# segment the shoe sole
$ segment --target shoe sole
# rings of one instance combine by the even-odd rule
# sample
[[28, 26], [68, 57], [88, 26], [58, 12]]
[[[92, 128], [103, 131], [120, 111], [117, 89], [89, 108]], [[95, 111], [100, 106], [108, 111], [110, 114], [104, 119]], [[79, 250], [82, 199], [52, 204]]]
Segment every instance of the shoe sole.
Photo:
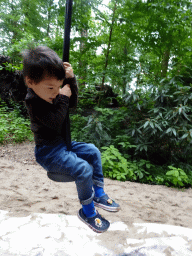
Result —
[[106, 206], [102, 204], [98, 203], [94, 201], [93, 201], [95, 206], [103, 209], [107, 211], [114, 212], [118, 212], [120, 209], [120, 207], [114, 207]]
[[98, 230], [93, 227], [83, 219], [81, 217], [79, 214], [79, 210], [77, 213], [78, 218], [83, 222], [90, 228], [95, 232], [98, 233], [102, 233], [107, 231], [108, 229], [108, 228], [105, 230]]

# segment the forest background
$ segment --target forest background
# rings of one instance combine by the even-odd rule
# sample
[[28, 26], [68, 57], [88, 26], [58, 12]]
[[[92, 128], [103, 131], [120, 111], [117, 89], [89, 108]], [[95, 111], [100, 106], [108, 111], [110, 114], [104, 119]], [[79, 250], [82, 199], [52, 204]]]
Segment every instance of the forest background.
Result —
[[[123, 181], [127, 180], [145, 183], [173, 186], [180, 188], [191, 187], [192, 183], [192, 105], [192, 37], [192, 0], [110, 0], [107, 4], [101, 0], [75, 0], [73, 6], [70, 57], [70, 62], [78, 79], [79, 89], [79, 104], [76, 110], [70, 112], [72, 140], [94, 143], [101, 150], [104, 176]], [[22, 61], [20, 52], [30, 45], [46, 45], [54, 50], [62, 59], [64, 29], [65, 1], [41, 0], [0, 0], [0, 52], [1, 56], [0, 73], [0, 140], [1, 144], [33, 140], [33, 136], [30, 130], [30, 124], [24, 104], [24, 96], [26, 92], [26, 87], [14, 80], [13, 76], [19, 79], [22, 73]], [[114, 94], [109, 93], [112, 89]]]

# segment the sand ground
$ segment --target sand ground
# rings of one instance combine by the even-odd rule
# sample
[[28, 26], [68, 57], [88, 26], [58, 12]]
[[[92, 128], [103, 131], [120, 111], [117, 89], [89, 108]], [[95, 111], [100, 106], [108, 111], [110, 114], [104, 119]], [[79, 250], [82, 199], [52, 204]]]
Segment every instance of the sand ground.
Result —
[[[34, 155], [34, 143], [25, 143], [19, 144], [0, 145], [0, 210], [6, 210], [10, 212], [10, 216], [27, 216], [31, 213], [50, 213], [72, 215], [76, 215], [81, 206], [78, 199], [75, 183], [59, 183], [48, 179], [46, 172], [43, 168], [36, 163]], [[98, 208], [99, 213], [112, 222], [121, 221], [130, 226], [134, 223], [141, 223], [145, 222], [166, 224], [192, 228], [192, 189], [190, 188], [183, 191], [173, 188], [169, 188], [165, 186], [153, 185], [149, 185], [126, 181], [122, 182], [105, 178], [105, 190], [108, 195], [119, 203], [121, 207], [120, 211], [116, 213], [111, 213]]]

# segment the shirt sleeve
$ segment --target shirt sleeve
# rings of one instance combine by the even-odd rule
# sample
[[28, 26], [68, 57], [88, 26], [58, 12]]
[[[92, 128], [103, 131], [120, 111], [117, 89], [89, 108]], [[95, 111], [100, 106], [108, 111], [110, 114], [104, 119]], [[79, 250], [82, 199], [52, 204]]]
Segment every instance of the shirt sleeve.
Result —
[[32, 119], [37, 123], [38, 123], [38, 126], [43, 126], [47, 127], [47, 128], [55, 131], [60, 135], [62, 131], [62, 127], [68, 110], [69, 104], [69, 97], [59, 94], [55, 100], [53, 104], [51, 104], [47, 102], [42, 102], [42, 100], [38, 98], [39, 105], [36, 101], [33, 107], [32, 115], [33, 115]]
[[78, 87], [76, 77], [72, 77], [74, 78], [69, 78], [64, 80], [64, 85], [69, 84], [71, 89], [72, 94], [69, 101], [69, 108], [77, 107], [78, 101]]

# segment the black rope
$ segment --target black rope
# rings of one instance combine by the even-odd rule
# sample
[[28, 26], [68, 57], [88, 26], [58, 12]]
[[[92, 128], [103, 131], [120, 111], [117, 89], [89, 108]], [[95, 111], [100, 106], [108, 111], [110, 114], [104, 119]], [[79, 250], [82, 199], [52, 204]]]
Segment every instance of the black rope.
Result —
[[70, 35], [71, 25], [72, 9], [72, 0], [66, 0], [66, 5], [65, 22], [65, 27], [64, 36], [63, 53], [63, 61], [65, 62], [69, 62], [69, 57], [70, 41]]
[[[71, 25], [72, 7], [72, 0], [66, 0], [66, 5], [65, 22], [64, 40], [63, 47], [63, 61], [65, 62], [69, 62], [69, 58], [70, 42], [70, 35]], [[71, 142], [70, 124], [69, 114], [69, 110], [68, 110], [66, 115], [65, 122], [66, 141], [67, 145], [67, 149], [70, 150]]]

